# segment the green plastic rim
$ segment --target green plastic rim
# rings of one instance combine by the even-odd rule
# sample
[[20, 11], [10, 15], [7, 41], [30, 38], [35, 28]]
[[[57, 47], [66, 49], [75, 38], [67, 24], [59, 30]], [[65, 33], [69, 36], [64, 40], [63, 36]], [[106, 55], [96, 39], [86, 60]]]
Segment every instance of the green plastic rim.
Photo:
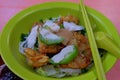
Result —
[[[33, 6], [29, 8], [22, 11], [15, 16], [7, 23], [2, 32], [0, 40], [0, 47], [1, 55], [4, 61], [9, 68], [16, 74], [20, 77], [26, 80], [60, 80], [56, 78], [44, 77], [37, 74], [26, 64], [26, 60], [24, 56], [20, 54], [18, 49], [19, 45], [19, 38], [21, 33], [27, 33], [34, 22], [38, 20], [37, 16], [40, 14], [43, 14], [43, 18], [48, 18], [48, 16], [58, 16], [61, 14], [65, 15], [69, 14], [64, 12], [69, 12], [74, 15], [79, 16], [79, 6], [78, 4], [67, 2], [48, 2], [50, 3], [45, 3]], [[119, 47], [120, 45], [119, 41], [120, 39], [119, 35], [113, 24], [104, 16], [100, 13], [95, 10], [91, 9], [92, 8], [87, 7], [87, 9], [91, 18], [97, 26], [98, 27], [94, 30], [96, 31], [101, 30], [107, 33], [113, 38], [117, 45], [118, 43]], [[94, 67], [93, 68], [93, 69], [86, 73], [79, 76], [75, 77], [62, 78], [62, 80], [96, 80], [96, 73]], [[116, 61], [116, 58], [113, 56], [109, 54], [108, 53], [105, 57], [104, 61], [103, 59], [103, 64], [105, 72], [109, 71], [112, 67]], [[25, 27], [26, 25], [30, 27]], [[57, 12], [54, 12], [55, 10]], [[37, 20], [34, 19], [37, 18]], [[37, 13], [40, 12], [42, 13]], [[47, 14], [50, 13], [52, 14]], [[30, 15], [31, 17], [28, 16]], [[52, 12], [50, 11], [54, 11]], [[76, 13], [77, 11], [78, 13]], [[60, 9], [62, 10], [59, 10]], [[33, 15], [34, 14], [36, 15]], [[32, 19], [34, 20], [31, 20]], [[25, 24], [22, 24], [23, 23]]]

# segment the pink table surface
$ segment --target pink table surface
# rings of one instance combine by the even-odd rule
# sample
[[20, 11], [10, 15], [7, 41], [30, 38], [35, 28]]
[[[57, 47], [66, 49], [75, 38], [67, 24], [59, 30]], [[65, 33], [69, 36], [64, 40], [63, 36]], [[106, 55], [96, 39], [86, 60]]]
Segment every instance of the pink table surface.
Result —
[[[74, 2], [78, 3], [80, 1], [78, 0], [0, 0], [0, 31], [1, 31], [7, 22], [16, 14], [22, 10], [36, 4], [39, 4], [44, 2], [57, 1], [65, 1]], [[109, 18], [113, 23], [116, 27], [120, 34], [120, 11], [119, 6], [120, 8], [120, 0], [85, 0], [86, 5], [87, 5], [99, 11]], [[116, 64], [113, 67], [110, 71], [106, 74], [107, 80], [120, 80], [120, 60], [117, 60]]]

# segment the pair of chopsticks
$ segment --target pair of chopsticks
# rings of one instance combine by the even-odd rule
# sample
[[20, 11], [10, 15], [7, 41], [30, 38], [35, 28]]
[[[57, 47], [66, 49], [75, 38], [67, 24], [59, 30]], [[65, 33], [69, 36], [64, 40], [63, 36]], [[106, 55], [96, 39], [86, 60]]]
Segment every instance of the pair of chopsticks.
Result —
[[106, 80], [105, 74], [102, 64], [100, 56], [98, 50], [95, 39], [92, 28], [91, 24], [89, 20], [87, 12], [85, 6], [83, 2], [83, 0], [80, 0], [80, 8], [84, 22], [88, 37], [91, 49], [94, 62], [97, 74], [98, 80]]

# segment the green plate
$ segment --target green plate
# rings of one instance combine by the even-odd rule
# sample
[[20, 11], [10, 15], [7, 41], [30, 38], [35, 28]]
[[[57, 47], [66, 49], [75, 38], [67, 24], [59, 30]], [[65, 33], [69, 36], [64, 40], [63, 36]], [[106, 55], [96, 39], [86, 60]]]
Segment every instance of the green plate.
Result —
[[[15, 16], [7, 23], [2, 32], [0, 40], [0, 49], [1, 55], [4, 61], [11, 70], [15, 73], [22, 78], [26, 80], [60, 80], [56, 78], [54, 78], [44, 77], [37, 74], [33, 71], [31, 67], [30, 67], [26, 64], [26, 60], [24, 56], [20, 54], [19, 49], [19, 45], [20, 37], [21, 33], [28, 33], [30, 29], [34, 23], [41, 19], [47, 19], [45, 18], [55, 17], [61, 15], [66, 15], [70, 14], [74, 15], [78, 17], [80, 17], [79, 7], [78, 4], [65, 2], [52, 2], [50, 3], [46, 3], [33, 6], [19, 13]], [[119, 42], [120, 38], [117, 31], [112, 23], [104, 16], [100, 13], [95, 10], [92, 9], [88, 7], [87, 9], [89, 13], [89, 16], [93, 24], [97, 24], [96, 25], [95, 31], [99, 31], [100, 30], [105, 32], [109, 34], [114, 40], [120, 46]], [[62, 78], [62, 80], [96, 80], [96, 73], [94, 67], [90, 70], [90, 71], [86, 73], [76, 77]], [[105, 72], [109, 71], [116, 61], [116, 58], [113, 56], [109, 54], [107, 54], [104, 59], [103, 61], [103, 65], [105, 70]], [[82, 24], [82, 19], [81, 22]]]

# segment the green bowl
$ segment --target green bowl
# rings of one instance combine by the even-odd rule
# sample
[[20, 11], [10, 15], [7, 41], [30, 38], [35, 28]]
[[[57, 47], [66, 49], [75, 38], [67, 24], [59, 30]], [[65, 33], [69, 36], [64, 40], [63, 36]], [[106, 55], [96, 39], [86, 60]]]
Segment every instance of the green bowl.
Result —
[[[20, 54], [19, 49], [19, 45], [20, 37], [21, 33], [28, 33], [30, 29], [34, 23], [35, 22], [41, 19], [45, 19], [51, 17], [55, 17], [61, 15], [66, 15], [71, 14], [76, 16], [79, 17], [81, 16], [79, 10], [79, 5], [74, 3], [62, 2], [49, 2], [51, 3], [46, 3], [33, 6], [19, 13], [10, 20], [4, 28], [1, 34], [0, 41], [0, 49], [1, 55], [4, 61], [9, 68], [16, 74], [20, 77], [26, 80], [60, 80], [56, 78], [45, 77], [41, 76], [36, 73], [35, 73], [33, 69], [27, 65], [26, 60], [24, 56]], [[109, 34], [114, 40], [117, 44], [119, 44], [119, 40], [120, 38], [117, 31], [112, 23], [104, 16], [100, 13], [95, 10], [92, 9], [88, 7], [87, 8], [91, 22], [92, 21], [93, 24], [96, 24], [96, 29], [95, 27], [94, 31], [98, 31], [100, 30], [105, 32]], [[62, 80], [96, 80], [96, 72], [94, 66], [90, 71], [86, 73], [79, 76], [75, 77], [62, 78]], [[109, 71], [112, 67], [116, 61], [116, 58], [113, 56], [109, 54], [107, 54], [104, 59], [103, 61], [103, 65], [105, 72]], [[81, 23], [82, 25], [82, 21], [81, 19]]]

